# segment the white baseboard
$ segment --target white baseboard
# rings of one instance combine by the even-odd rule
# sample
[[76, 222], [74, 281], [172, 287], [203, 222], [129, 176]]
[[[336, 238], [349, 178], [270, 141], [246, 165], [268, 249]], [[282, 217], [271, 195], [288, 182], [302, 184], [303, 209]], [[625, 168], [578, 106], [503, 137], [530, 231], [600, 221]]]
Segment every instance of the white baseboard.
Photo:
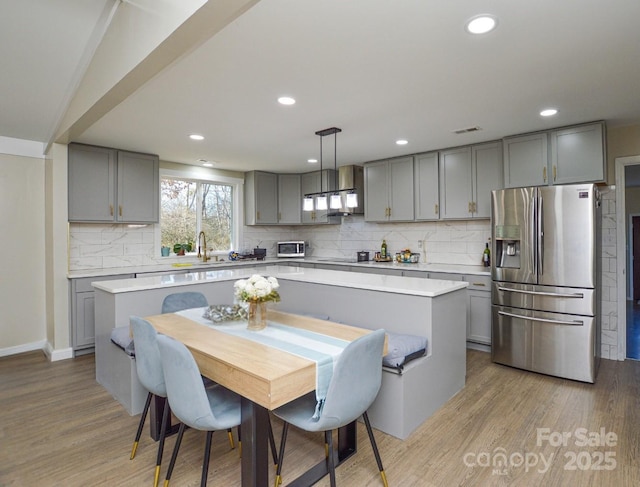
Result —
[[54, 350], [49, 342], [42, 340], [43, 341], [34, 342], [17, 346], [4, 348], [0, 349], [0, 357], [10, 356], [33, 351], [42, 350], [51, 362], [56, 361], [74, 358], [73, 349], [69, 348]]
[[11, 347], [4, 348], [0, 349], [0, 357], [8, 356], [28, 352], [38, 350], [43, 350], [47, 344], [46, 340], [41, 340], [43, 341], [34, 342]]
[[58, 349], [57, 350], [52, 348], [51, 343], [47, 342], [44, 348], [44, 352], [48, 357], [51, 362], [62, 360], [70, 359], [74, 357], [73, 350], [72, 348]]

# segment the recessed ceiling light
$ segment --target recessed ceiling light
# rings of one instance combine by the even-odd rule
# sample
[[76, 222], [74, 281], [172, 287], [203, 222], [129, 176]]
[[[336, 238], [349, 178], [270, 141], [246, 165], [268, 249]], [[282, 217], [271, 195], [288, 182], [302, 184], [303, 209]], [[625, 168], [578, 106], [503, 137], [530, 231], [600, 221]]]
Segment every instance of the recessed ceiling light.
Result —
[[295, 99], [291, 97], [285, 96], [283, 96], [278, 98], [278, 102], [281, 104], [286, 105], [292, 105], [296, 103]]
[[541, 116], [546, 117], [552, 116], [557, 114], [558, 112], [558, 110], [554, 108], [549, 108], [542, 110], [540, 113]]
[[197, 134], [192, 134], [188, 136], [193, 140], [203, 140], [204, 138], [204, 136]]
[[484, 34], [494, 30], [497, 25], [497, 20], [494, 16], [486, 14], [482, 14], [474, 17], [468, 20], [465, 27], [467, 31], [472, 34]]
[[399, 145], [407, 145], [408, 143], [408, 141], [403, 139], [398, 139], [400, 140], [396, 140], [396, 144]]
[[307, 162], [313, 164], [317, 163], [319, 161], [316, 159], [308, 159]]

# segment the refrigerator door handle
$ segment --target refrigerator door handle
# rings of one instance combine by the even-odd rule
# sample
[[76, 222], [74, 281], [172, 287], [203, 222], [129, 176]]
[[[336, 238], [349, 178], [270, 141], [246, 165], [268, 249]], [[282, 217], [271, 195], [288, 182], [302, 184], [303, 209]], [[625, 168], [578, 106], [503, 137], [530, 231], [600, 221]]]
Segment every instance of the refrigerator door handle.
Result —
[[537, 197], [534, 197], [533, 203], [531, 204], [530, 235], [530, 242], [529, 247], [531, 255], [531, 262], [533, 271], [536, 276], [536, 283], [538, 271], [537, 267], [536, 244], [536, 231], [537, 205], [536, 201]]
[[544, 257], [544, 232], [543, 223], [544, 219], [543, 212], [543, 199], [541, 195], [539, 195], [538, 200], [537, 228], [538, 232], [538, 236], [537, 240], [538, 246], [537, 250], [538, 258], [538, 271], [539, 275], [543, 275]]
[[584, 322], [579, 320], [566, 321], [564, 320], [555, 320], [542, 318], [532, 317], [525, 316], [506, 312], [502, 311], [498, 311], [498, 315], [506, 316], [514, 318], [518, 318], [526, 320], [542, 322], [546, 323], [566, 325], [579, 326], [583, 326]]
[[552, 297], [569, 298], [584, 298], [584, 293], [558, 293], [548, 292], [532, 291], [515, 289], [499, 286], [498, 289], [500, 291], [511, 292], [531, 295], [548, 296]]

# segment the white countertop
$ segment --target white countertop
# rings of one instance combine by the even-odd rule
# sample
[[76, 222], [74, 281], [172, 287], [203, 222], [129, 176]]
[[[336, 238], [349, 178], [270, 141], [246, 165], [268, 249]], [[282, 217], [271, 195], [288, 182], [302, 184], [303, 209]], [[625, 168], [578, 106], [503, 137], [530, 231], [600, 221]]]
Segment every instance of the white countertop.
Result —
[[267, 269], [248, 266], [241, 266], [237, 268], [205, 271], [180, 274], [107, 281], [97, 281], [92, 285], [97, 289], [114, 294], [155, 289], [233, 280], [245, 278], [257, 273], [273, 276], [280, 280], [289, 280], [394, 293], [433, 297], [468, 287], [468, 282], [430, 279], [372, 274], [364, 274], [345, 271], [315, 269], [286, 266], [272, 266]]

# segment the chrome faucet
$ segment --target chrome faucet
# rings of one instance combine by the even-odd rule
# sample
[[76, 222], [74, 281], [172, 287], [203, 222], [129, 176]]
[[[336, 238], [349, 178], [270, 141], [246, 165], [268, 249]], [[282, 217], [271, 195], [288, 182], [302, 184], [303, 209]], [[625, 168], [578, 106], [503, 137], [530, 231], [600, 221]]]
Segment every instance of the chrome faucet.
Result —
[[[207, 255], [207, 250], [206, 237], [204, 231], [201, 231], [198, 236], [198, 251], [197, 258], [201, 258], [203, 262], [207, 262], [209, 259]], [[204, 245], [202, 247], [201, 243], [201, 239]], [[202, 252], [201, 254], [201, 250], [203, 250]]]

